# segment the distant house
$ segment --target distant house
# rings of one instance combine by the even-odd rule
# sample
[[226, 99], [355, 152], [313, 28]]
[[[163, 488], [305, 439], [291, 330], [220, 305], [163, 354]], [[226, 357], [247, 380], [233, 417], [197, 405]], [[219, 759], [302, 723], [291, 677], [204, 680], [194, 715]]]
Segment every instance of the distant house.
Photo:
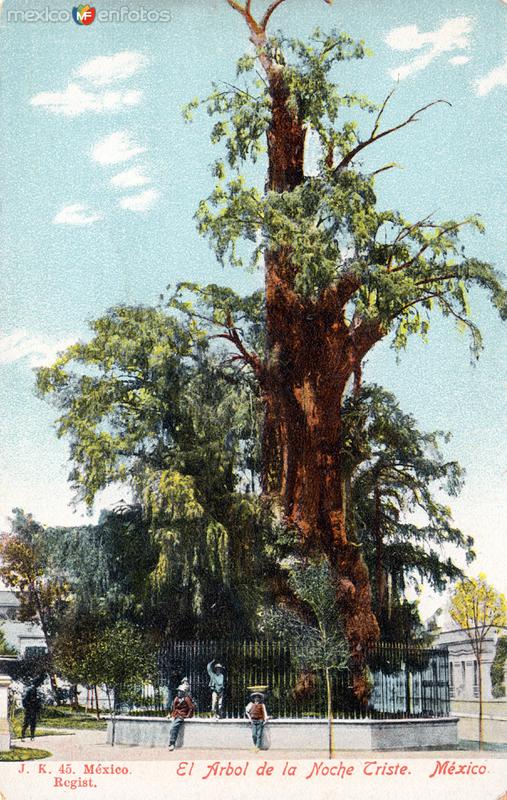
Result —
[[33, 623], [21, 622], [16, 619], [19, 602], [14, 593], [7, 587], [0, 582], [0, 623], [6, 639], [7, 643], [16, 649], [20, 655], [24, 655], [27, 648], [34, 647], [47, 649], [41, 627]]
[[[445, 645], [449, 651], [449, 680], [451, 700], [460, 700], [467, 701], [476, 700], [479, 695], [479, 685], [478, 664], [469, 639], [465, 630], [456, 629], [452, 630], [442, 630], [434, 641], [437, 646]], [[507, 628], [497, 633], [492, 631], [484, 641], [482, 661], [482, 675], [483, 701], [495, 700], [492, 692], [491, 673], [491, 666], [495, 656], [498, 637], [507, 635]]]
[[[460, 739], [477, 740], [477, 728], [479, 688], [479, 675], [478, 664], [467, 631], [459, 628], [447, 612], [439, 610], [427, 623], [428, 628], [436, 635], [432, 646], [446, 646], [449, 653], [449, 681], [451, 704], [451, 714], [460, 717], [459, 730]], [[499, 638], [507, 636], [507, 628], [502, 628], [497, 631], [491, 631], [485, 638], [481, 663], [482, 669], [482, 693], [484, 706], [485, 734], [485, 741], [496, 743], [507, 743], [507, 697], [495, 698], [492, 691], [491, 668], [494, 659]], [[504, 685], [507, 686], [507, 661], [504, 667], [505, 674]]]

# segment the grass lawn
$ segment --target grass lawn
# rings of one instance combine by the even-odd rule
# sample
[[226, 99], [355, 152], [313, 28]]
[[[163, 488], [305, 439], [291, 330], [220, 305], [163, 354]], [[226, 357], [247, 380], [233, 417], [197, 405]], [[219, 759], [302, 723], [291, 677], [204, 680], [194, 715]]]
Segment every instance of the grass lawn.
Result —
[[[44, 735], [48, 735], [48, 732], [44, 733], [37, 729], [42, 728], [65, 729], [90, 730], [106, 730], [107, 726], [107, 720], [97, 720], [95, 716], [81, 712], [73, 712], [70, 708], [54, 707], [45, 707], [37, 721], [36, 736]], [[16, 738], [21, 737], [21, 732], [23, 717], [23, 711], [18, 709], [12, 723], [12, 735]]]
[[47, 717], [41, 716], [38, 724], [42, 727], [49, 728], [87, 730], [107, 730], [107, 720], [98, 720], [90, 715], [78, 714], [69, 714], [61, 717]]
[[32, 749], [15, 747], [8, 751], [0, 751], [0, 762], [13, 762], [33, 760], [47, 758], [52, 755], [49, 751], [37, 749]]
[[[467, 740], [459, 740], [457, 750], [479, 750], [479, 744], [477, 741]], [[483, 751], [507, 751], [507, 743], [493, 743], [483, 742]]]

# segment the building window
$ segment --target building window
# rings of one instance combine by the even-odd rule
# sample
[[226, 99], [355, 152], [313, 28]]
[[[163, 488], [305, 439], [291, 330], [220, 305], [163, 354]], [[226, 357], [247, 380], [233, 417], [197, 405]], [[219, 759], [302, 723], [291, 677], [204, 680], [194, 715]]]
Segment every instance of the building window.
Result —
[[465, 661], [461, 661], [461, 681], [463, 686], [465, 686], [466, 682], [466, 665]]
[[450, 699], [454, 698], [454, 666], [453, 662], [449, 662], [449, 681]]

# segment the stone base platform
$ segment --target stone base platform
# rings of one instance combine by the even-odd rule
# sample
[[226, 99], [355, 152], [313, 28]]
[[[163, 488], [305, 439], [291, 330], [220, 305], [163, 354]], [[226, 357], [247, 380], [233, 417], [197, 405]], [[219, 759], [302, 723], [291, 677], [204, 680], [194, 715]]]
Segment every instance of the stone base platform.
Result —
[[[429, 719], [359, 720], [336, 719], [333, 724], [334, 746], [337, 751], [354, 751], [358, 750], [375, 751], [450, 748], [456, 747], [458, 719], [454, 718], [427, 718]], [[176, 748], [240, 750], [252, 748], [252, 741], [249, 722], [245, 720], [225, 719], [218, 721], [207, 718], [194, 718], [185, 722], [180, 732]], [[316, 719], [275, 719], [269, 721], [264, 730], [263, 749], [302, 751], [326, 751], [328, 744], [328, 724], [326, 720]], [[119, 716], [116, 720], [115, 743], [122, 745], [164, 747], [168, 746], [170, 721], [164, 718]], [[108, 721], [107, 741], [111, 744], [112, 724]]]

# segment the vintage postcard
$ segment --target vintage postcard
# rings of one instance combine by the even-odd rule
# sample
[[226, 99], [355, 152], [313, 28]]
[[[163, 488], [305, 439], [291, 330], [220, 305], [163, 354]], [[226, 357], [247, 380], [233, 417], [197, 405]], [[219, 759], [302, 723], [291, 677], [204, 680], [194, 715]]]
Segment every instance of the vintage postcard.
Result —
[[505, 124], [507, 0], [162, 0], [107, 0], [93, 4], [38, 0], [0, 0], [1, 81], [0, 574], [0, 799], [111, 798], [279, 797], [506, 798], [507, 786], [507, 620], [505, 538], [506, 421]]

